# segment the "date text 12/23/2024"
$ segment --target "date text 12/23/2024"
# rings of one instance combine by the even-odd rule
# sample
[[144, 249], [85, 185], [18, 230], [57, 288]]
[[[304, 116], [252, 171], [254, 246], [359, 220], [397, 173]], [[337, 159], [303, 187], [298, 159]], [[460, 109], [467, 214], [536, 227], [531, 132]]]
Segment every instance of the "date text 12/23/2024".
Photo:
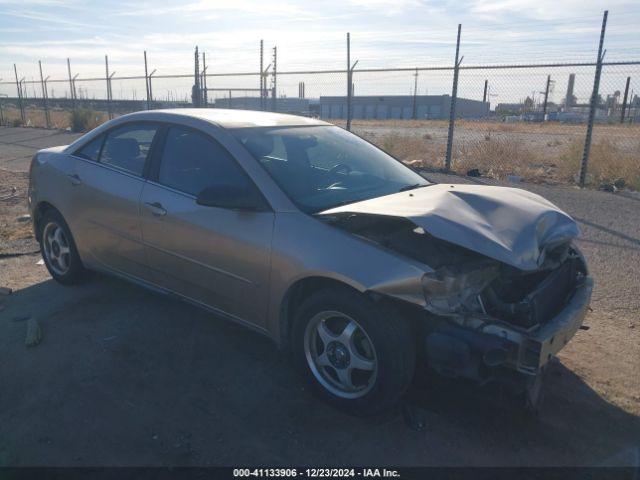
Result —
[[249, 477], [268, 478], [294, 478], [298, 477], [315, 478], [355, 478], [359, 477], [366, 478], [399, 478], [400, 474], [397, 470], [382, 468], [364, 468], [360, 469], [348, 468], [307, 468], [303, 469], [291, 468], [257, 468], [251, 469], [247, 468], [233, 469], [233, 478]]

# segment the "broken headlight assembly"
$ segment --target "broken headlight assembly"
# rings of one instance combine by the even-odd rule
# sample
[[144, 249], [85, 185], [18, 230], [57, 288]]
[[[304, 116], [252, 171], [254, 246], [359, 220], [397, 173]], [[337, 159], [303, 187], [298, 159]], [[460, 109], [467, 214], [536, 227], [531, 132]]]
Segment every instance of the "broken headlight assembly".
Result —
[[495, 279], [499, 272], [499, 268], [494, 262], [483, 262], [479, 265], [468, 265], [464, 268], [442, 267], [432, 272], [425, 273], [421, 280], [424, 294], [427, 305], [434, 313], [443, 314], [451, 314], [456, 312], [459, 308], [470, 300], [475, 298], [489, 283]]

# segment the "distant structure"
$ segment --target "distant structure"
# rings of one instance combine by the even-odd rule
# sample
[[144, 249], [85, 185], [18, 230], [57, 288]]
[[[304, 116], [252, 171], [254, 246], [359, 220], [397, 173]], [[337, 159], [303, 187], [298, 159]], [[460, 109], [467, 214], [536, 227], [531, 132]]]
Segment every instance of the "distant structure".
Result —
[[[244, 96], [235, 97], [216, 98], [213, 106], [216, 108], [253, 110], [261, 110], [261, 100], [259, 96], [253, 97]], [[278, 112], [283, 113], [288, 113], [302, 115], [310, 115], [310, 103], [309, 99], [301, 98], [296, 98], [282, 97], [277, 99], [276, 107]]]
[[576, 98], [574, 95], [575, 78], [575, 74], [571, 73], [568, 78], [568, 82], [566, 95], [565, 100], [565, 108], [573, 107], [576, 103]]
[[[451, 99], [450, 95], [390, 95], [388, 96], [352, 96], [352, 119], [448, 119]], [[347, 96], [320, 96], [320, 119], [345, 119], [347, 114]], [[488, 102], [458, 98], [456, 105], [456, 116], [463, 118], [479, 118], [488, 116], [490, 106]]]

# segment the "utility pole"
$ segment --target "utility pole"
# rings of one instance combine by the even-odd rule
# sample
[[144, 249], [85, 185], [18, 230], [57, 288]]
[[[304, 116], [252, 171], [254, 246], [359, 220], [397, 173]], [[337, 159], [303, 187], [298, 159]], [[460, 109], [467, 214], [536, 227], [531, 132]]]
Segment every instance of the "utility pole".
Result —
[[485, 103], [487, 102], [488, 84], [488, 79], [485, 79], [484, 86], [483, 99], [483, 103]]
[[194, 56], [194, 83], [192, 91], [192, 102], [195, 108], [200, 106], [200, 80], [199, 59], [199, 55], [198, 48], [196, 45]]
[[202, 51], [202, 57], [203, 67], [202, 74], [203, 100], [205, 108], [206, 108], [208, 103], [207, 80], [207, 75], [206, 56], [206, 52]]
[[626, 80], [626, 84], [623, 98], [623, 102], [622, 106], [620, 123], [623, 124], [625, 119], [625, 112], [627, 108], [628, 96], [630, 84], [631, 77], [629, 75]]
[[582, 160], [579, 181], [581, 187], [585, 186], [588, 162], [592, 138], [593, 125], [598, 102], [599, 90], [599, 86], [601, 75], [604, 56], [603, 49], [608, 13], [606, 9], [603, 15], [600, 37], [597, 61], [593, 89], [590, 102], [590, 108]]
[[543, 113], [542, 121], [545, 122], [546, 120], [547, 111], [548, 105], [548, 98], [550, 89], [551, 79], [550, 75], [548, 75], [544, 94]]
[[272, 111], [275, 112], [277, 111], [277, 46], [273, 46], [273, 59], [272, 66], [273, 64], [272, 77]]
[[259, 84], [260, 98], [260, 110], [264, 111], [265, 107], [264, 103], [264, 74], [263, 70], [264, 54], [264, 43], [262, 39], [260, 41], [260, 47], [259, 70], [259, 80], [260, 86]]

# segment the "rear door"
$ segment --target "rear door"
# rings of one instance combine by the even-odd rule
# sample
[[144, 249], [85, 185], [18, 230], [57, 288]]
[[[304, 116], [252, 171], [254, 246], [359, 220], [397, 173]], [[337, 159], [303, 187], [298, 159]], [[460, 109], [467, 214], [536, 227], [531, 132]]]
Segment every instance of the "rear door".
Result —
[[158, 128], [158, 124], [134, 122], [113, 128], [73, 154], [77, 159], [74, 173], [69, 179], [72, 184], [74, 219], [74, 236], [85, 262], [110, 269], [122, 274], [131, 275], [146, 280], [150, 279], [140, 228], [139, 203], [144, 181], [143, 176]]
[[155, 164], [149, 180], [144, 186], [141, 201], [141, 219], [143, 239], [147, 250], [148, 261], [156, 276], [155, 283], [224, 313], [239, 321], [263, 328], [267, 299], [274, 214], [268, 207], [265, 211], [245, 211], [198, 205], [195, 197], [207, 187], [232, 185], [247, 189], [258, 189], [227, 150], [213, 138], [197, 130], [175, 125], [164, 130], [162, 144], [154, 158]]

